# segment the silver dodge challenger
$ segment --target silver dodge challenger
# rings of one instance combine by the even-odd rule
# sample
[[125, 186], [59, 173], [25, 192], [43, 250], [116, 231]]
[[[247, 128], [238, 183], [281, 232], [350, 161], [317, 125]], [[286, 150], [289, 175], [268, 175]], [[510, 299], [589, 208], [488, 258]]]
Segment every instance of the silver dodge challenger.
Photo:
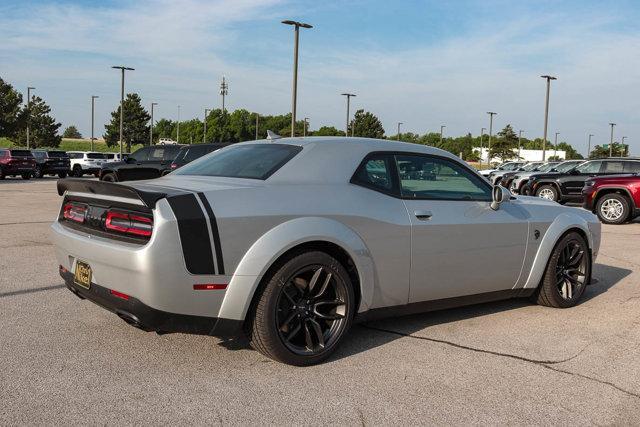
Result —
[[575, 306], [590, 283], [592, 266], [600, 245], [600, 223], [592, 213], [537, 198], [511, 195], [505, 187], [494, 187], [464, 162], [445, 151], [420, 145], [371, 139], [314, 137], [256, 141], [229, 146], [197, 160], [162, 178], [123, 184], [75, 179], [58, 180], [58, 191], [64, 200], [52, 230], [60, 273], [70, 291], [105, 308], [139, 329], [161, 333], [178, 332], [230, 337], [245, 334], [254, 347], [268, 357], [294, 366], [320, 363], [336, 349], [354, 322], [516, 297], [527, 297], [542, 305], [563, 308]]

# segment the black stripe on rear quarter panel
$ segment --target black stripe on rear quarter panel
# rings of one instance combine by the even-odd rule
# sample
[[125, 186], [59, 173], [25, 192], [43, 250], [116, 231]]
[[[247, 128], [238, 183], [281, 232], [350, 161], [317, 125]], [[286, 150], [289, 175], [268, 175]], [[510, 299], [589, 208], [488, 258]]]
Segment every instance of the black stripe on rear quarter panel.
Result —
[[215, 248], [216, 258], [218, 269], [218, 274], [225, 275], [223, 256], [221, 246], [221, 242], [216, 218], [210, 205], [204, 193], [200, 192], [198, 195], [209, 217]]
[[178, 221], [178, 228], [184, 257], [187, 270], [192, 274], [215, 274], [215, 267], [212, 262], [213, 256], [206, 219], [202, 210], [194, 194], [185, 194], [167, 198], [168, 201]]

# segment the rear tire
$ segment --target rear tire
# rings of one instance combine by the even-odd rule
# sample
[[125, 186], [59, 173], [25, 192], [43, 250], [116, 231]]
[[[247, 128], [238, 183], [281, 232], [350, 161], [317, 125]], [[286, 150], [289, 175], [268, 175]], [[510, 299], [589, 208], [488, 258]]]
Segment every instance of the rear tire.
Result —
[[58, 177], [61, 179], [63, 179], [67, 177], [67, 172], [60, 172], [59, 174], [58, 172]]
[[320, 363], [331, 355], [345, 336], [351, 325], [355, 306], [355, 299], [351, 281], [345, 268], [334, 258], [326, 253], [318, 251], [311, 251], [294, 255], [281, 265], [267, 280], [247, 321], [247, 335], [253, 347], [264, 355], [277, 361], [291, 365], [302, 366]]
[[37, 166], [33, 174], [34, 178], [38, 178], [39, 179], [44, 177], [42, 169], [40, 166]]
[[552, 185], [543, 185], [537, 189], [535, 193], [537, 197], [558, 202], [559, 196], [557, 189]]
[[76, 177], [81, 177], [83, 176], [83, 172], [81, 167], [79, 165], [75, 165], [72, 170], [72, 175]]
[[610, 224], [621, 224], [627, 221], [630, 215], [630, 205], [627, 198], [617, 193], [611, 193], [605, 195], [598, 199], [596, 206], [596, 214], [603, 223]]
[[111, 173], [107, 173], [103, 174], [101, 178], [99, 178], [103, 181], [110, 182], [117, 182], [117, 180], [115, 174], [110, 172]]
[[575, 306], [582, 296], [591, 279], [591, 273], [592, 263], [588, 246], [584, 238], [578, 232], [570, 232], [559, 241], [552, 252], [547, 264], [542, 283], [539, 288], [536, 301], [540, 305], [558, 308], [566, 308]]
[[0, 167], [0, 180], [4, 180], [5, 178], [5, 176], [1, 166]]

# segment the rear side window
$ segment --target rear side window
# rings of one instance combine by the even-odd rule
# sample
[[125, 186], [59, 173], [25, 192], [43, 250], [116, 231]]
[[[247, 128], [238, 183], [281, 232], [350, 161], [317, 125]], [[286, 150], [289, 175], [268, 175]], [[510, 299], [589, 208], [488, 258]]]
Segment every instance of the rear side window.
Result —
[[602, 161], [591, 161], [584, 163], [576, 167], [575, 170], [581, 173], [587, 174], [588, 173], [599, 173], [602, 163]]
[[622, 173], [624, 169], [624, 162], [620, 161], [608, 161], [606, 162], [605, 163], [605, 167], [604, 172], [607, 173]]
[[362, 186], [387, 193], [391, 193], [394, 189], [393, 170], [393, 165], [394, 159], [393, 155], [381, 153], [372, 155], [365, 159], [356, 172], [351, 182]]
[[46, 158], [46, 154], [45, 152], [37, 151], [33, 151], [32, 153], [35, 158], [41, 160]]
[[128, 156], [130, 158], [136, 161], [144, 161], [148, 160], [149, 153], [150, 149], [149, 147], [145, 147], [138, 150]]
[[626, 161], [624, 167], [624, 172], [633, 173], [640, 173], [640, 162], [636, 161]]
[[148, 160], [153, 161], [158, 161], [163, 160], [165, 153], [165, 148], [163, 147], [154, 147], [150, 150]]
[[90, 159], [105, 159], [106, 157], [104, 154], [100, 153], [87, 153], [87, 158]]
[[11, 149], [10, 152], [12, 157], [31, 157], [33, 156], [30, 150], [15, 150]]
[[169, 160], [171, 161], [175, 159], [179, 152], [181, 148], [176, 146], [169, 146], [164, 148], [164, 153], [162, 157], [163, 160]]
[[284, 144], [266, 143], [257, 144], [237, 145], [216, 152], [211, 155], [197, 160], [177, 170], [172, 174], [185, 175], [196, 175], [256, 179], [265, 180], [292, 159], [302, 148], [298, 146]]

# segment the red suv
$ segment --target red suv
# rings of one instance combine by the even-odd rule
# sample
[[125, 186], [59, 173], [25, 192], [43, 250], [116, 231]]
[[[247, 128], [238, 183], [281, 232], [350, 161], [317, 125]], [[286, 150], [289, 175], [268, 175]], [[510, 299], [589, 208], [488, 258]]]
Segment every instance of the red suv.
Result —
[[587, 180], [583, 188], [582, 193], [584, 200], [583, 207], [597, 214], [601, 221], [608, 224], [620, 224], [631, 220], [640, 215], [640, 176], [636, 173], [629, 175], [621, 175], [594, 177]]
[[3, 179], [7, 176], [22, 176], [23, 179], [28, 180], [33, 174], [36, 168], [36, 161], [31, 151], [24, 149], [10, 149], [0, 148], [0, 179]]

